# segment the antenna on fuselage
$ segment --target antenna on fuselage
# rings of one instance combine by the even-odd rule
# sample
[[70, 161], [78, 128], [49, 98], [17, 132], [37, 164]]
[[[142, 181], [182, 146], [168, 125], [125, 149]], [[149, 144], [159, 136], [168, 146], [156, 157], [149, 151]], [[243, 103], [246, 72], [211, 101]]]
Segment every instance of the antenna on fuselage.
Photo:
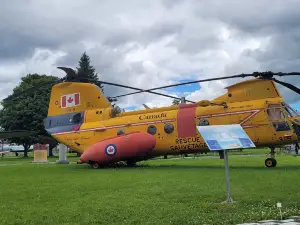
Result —
[[182, 104], [186, 104], [186, 100], [185, 97], [181, 97], [180, 103]]

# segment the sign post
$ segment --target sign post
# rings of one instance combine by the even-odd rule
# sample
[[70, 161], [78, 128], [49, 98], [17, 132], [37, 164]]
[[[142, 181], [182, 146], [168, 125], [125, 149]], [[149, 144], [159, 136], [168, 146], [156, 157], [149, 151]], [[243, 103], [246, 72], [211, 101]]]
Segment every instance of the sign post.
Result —
[[230, 180], [229, 170], [228, 155], [228, 151], [226, 148], [224, 151], [224, 156], [225, 172], [226, 183], [227, 189], [227, 198], [225, 202], [233, 202], [232, 195], [231, 196]]
[[197, 126], [197, 128], [202, 137], [210, 150], [211, 151], [224, 151], [224, 156], [225, 174], [227, 190], [227, 198], [225, 202], [233, 202], [230, 186], [229, 164], [228, 161], [228, 149], [254, 148], [256, 147], [243, 129], [239, 124], [234, 124], [232, 125], [223, 125], [201, 126]]

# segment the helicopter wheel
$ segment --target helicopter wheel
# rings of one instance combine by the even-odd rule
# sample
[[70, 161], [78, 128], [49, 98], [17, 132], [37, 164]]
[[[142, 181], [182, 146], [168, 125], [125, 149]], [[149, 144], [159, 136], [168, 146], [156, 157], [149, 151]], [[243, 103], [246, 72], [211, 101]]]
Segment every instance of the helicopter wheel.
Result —
[[90, 164], [93, 169], [98, 169], [99, 168], [99, 164], [95, 162], [94, 162]]
[[267, 158], [265, 161], [265, 165], [268, 167], [275, 167], [277, 163], [276, 159], [272, 158]]

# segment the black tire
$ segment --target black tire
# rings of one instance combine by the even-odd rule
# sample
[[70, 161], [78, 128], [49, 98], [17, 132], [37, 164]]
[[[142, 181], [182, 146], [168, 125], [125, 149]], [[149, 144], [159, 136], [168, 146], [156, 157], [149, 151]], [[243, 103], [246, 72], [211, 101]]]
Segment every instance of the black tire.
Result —
[[92, 164], [91, 162], [91, 167], [94, 169], [98, 169], [99, 168], [99, 164], [95, 162], [93, 162]]
[[267, 158], [265, 161], [265, 166], [268, 167], [274, 167], [278, 164], [277, 163], [276, 159], [272, 158]]

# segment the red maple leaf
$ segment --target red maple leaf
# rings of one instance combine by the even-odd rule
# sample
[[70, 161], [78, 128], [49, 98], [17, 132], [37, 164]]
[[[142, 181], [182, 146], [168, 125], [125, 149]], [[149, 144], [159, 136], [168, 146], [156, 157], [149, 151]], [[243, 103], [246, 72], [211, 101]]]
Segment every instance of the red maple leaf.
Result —
[[69, 102], [67, 103], [72, 103], [73, 102], [73, 98], [69, 97], [67, 101]]

